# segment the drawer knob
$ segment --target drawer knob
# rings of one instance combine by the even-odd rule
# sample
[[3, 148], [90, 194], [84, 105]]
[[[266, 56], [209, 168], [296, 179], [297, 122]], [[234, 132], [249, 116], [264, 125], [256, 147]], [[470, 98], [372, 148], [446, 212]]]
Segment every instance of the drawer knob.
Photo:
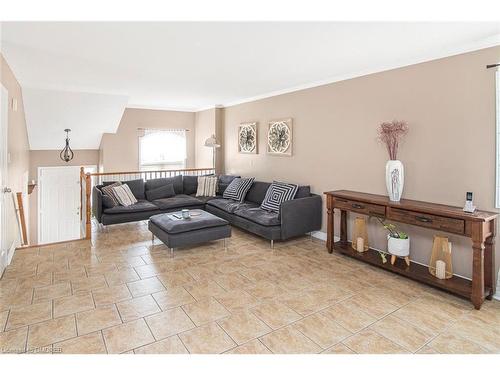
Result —
[[352, 206], [353, 208], [358, 209], [363, 209], [364, 207], [363, 205], [355, 203], [353, 203]]
[[428, 223], [432, 223], [432, 219], [426, 217], [420, 216], [416, 216], [416, 220], [417, 220], [421, 222]]

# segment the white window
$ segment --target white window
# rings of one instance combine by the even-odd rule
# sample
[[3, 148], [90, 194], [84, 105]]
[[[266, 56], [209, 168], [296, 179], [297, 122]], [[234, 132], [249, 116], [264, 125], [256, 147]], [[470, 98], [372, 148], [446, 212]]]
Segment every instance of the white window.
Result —
[[496, 162], [496, 208], [500, 208], [500, 69], [497, 68], [496, 75], [496, 157], [497, 155]]
[[140, 170], [153, 170], [176, 169], [183, 169], [186, 165], [186, 130], [169, 130], [145, 129], [143, 135], [139, 137], [139, 166]]

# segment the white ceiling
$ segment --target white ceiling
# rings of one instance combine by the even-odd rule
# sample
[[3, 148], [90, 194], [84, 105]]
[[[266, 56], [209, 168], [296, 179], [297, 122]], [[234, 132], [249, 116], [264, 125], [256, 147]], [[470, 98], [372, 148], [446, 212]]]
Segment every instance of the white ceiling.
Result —
[[70, 144], [73, 150], [82, 149], [99, 149], [102, 133], [115, 133], [127, 104], [128, 97], [115, 95], [95, 94], [34, 89], [23, 89], [23, 96], [30, 148], [36, 150], [63, 149], [66, 135], [63, 130], [67, 128], [71, 128], [70, 139]]
[[[308, 23], [303, 22], [269, 23], [232, 22], [228, 23], [176, 23], [88, 22], [62, 23], [2, 22], [2, 51], [24, 90], [29, 88], [78, 93], [117, 95], [128, 98], [128, 107], [189, 110], [193, 111], [218, 105], [229, 105], [275, 94], [335, 81], [500, 44], [500, 23], [374, 23], [336, 22]], [[37, 121], [28, 127], [49, 126], [46, 120], [58, 116], [52, 115], [41, 121], [30, 115], [30, 121]], [[48, 140], [41, 142], [47, 147], [53, 143]], [[26, 108], [32, 114], [41, 112]]]

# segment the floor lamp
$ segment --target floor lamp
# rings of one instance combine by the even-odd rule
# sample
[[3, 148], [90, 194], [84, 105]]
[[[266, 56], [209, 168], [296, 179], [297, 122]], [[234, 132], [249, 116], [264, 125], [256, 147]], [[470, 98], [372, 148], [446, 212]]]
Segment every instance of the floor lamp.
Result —
[[206, 139], [205, 144], [206, 147], [208, 147], [212, 148], [213, 163], [213, 167], [215, 171], [216, 165], [215, 166], [216, 159], [216, 148], [219, 148], [221, 145], [217, 143], [217, 141], [214, 134], [210, 138]]

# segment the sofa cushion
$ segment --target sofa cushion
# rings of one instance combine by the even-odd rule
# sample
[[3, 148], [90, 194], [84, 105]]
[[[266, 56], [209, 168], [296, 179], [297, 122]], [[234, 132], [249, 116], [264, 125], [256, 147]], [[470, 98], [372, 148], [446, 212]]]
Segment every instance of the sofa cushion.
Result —
[[114, 202], [114, 201], [109, 195], [103, 194], [102, 195], [102, 204], [104, 208], [112, 208], [116, 206], [118, 205]]
[[183, 194], [190, 195], [195, 194], [197, 190], [198, 182], [198, 176], [183, 176]]
[[146, 181], [145, 186], [145, 191], [155, 189], [162, 186], [170, 184], [173, 184], [174, 190], [176, 194], [183, 194], [183, 179], [182, 175], [178, 175], [178, 176], [167, 178], [151, 179]]
[[135, 179], [137, 180], [123, 181], [122, 182], [122, 183], [128, 185], [133, 194], [136, 198], [141, 200], [145, 199], [145, 189], [144, 180], [142, 179]]
[[239, 178], [242, 176], [228, 175], [220, 175], [218, 178], [218, 182], [217, 191], [219, 195], [223, 195], [224, 192], [227, 187], [235, 178]]
[[212, 197], [205, 197], [207, 196], [202, 197], [196, 197], [197, 196], [194, 194], [190, 196], [195, 197], [203, 203], [206, 203], [212, 200], [221, 198], [220, 196]]
[[173, 184], [168, 184], [157, 188], [149, 190], [146, 191], [146, 196], [149, 201], [153, 201], [157, 199], [167, 198], [175, 196], [175, 192], [174, 189]]
[[128, 206], [117, 206], [110, 208], [106, 208], [104, 211], [105, 214], [118, 214], [138, 212], [153, 211], [158, 210], [158, 207], [151, 203], [145, 200], [140, 200], [136, 203]]
[[266, 226], [272, 226], [281, 224], [279, 214], [274, 212], [270, 212], [263, 210], [259, 207], [255, 207], [254, 204], [246, 204], [238, 208], [234, 211], [234, 215], [241, 217], [261, 225]]
[[299, 185], [297, 192], [294, 199], [309, 197], [311, 194], [310, 185], [302, 186]]
[[260, 205], [263, 201], [265, 197], [267, 191], [271, 184], [272, 183], [258, 181], [254, 181], [254, 182], [247, 194], [245, 200], [251, 202], [255, 203]]
[[207, 204], [229, 213], [233, 213], [241, 204], [242, 203], [231, 199], [220, 198], [216, 198], [207, 202]]
[[182, 194], [177, 195], [169, 198], [157, 199], [152, 202], [157, 207], [162, 210], [169, 210], [177, 208], [188, 208], [194, 206], [200, 206], [204, 203], [198, 199], [194, 197]]

